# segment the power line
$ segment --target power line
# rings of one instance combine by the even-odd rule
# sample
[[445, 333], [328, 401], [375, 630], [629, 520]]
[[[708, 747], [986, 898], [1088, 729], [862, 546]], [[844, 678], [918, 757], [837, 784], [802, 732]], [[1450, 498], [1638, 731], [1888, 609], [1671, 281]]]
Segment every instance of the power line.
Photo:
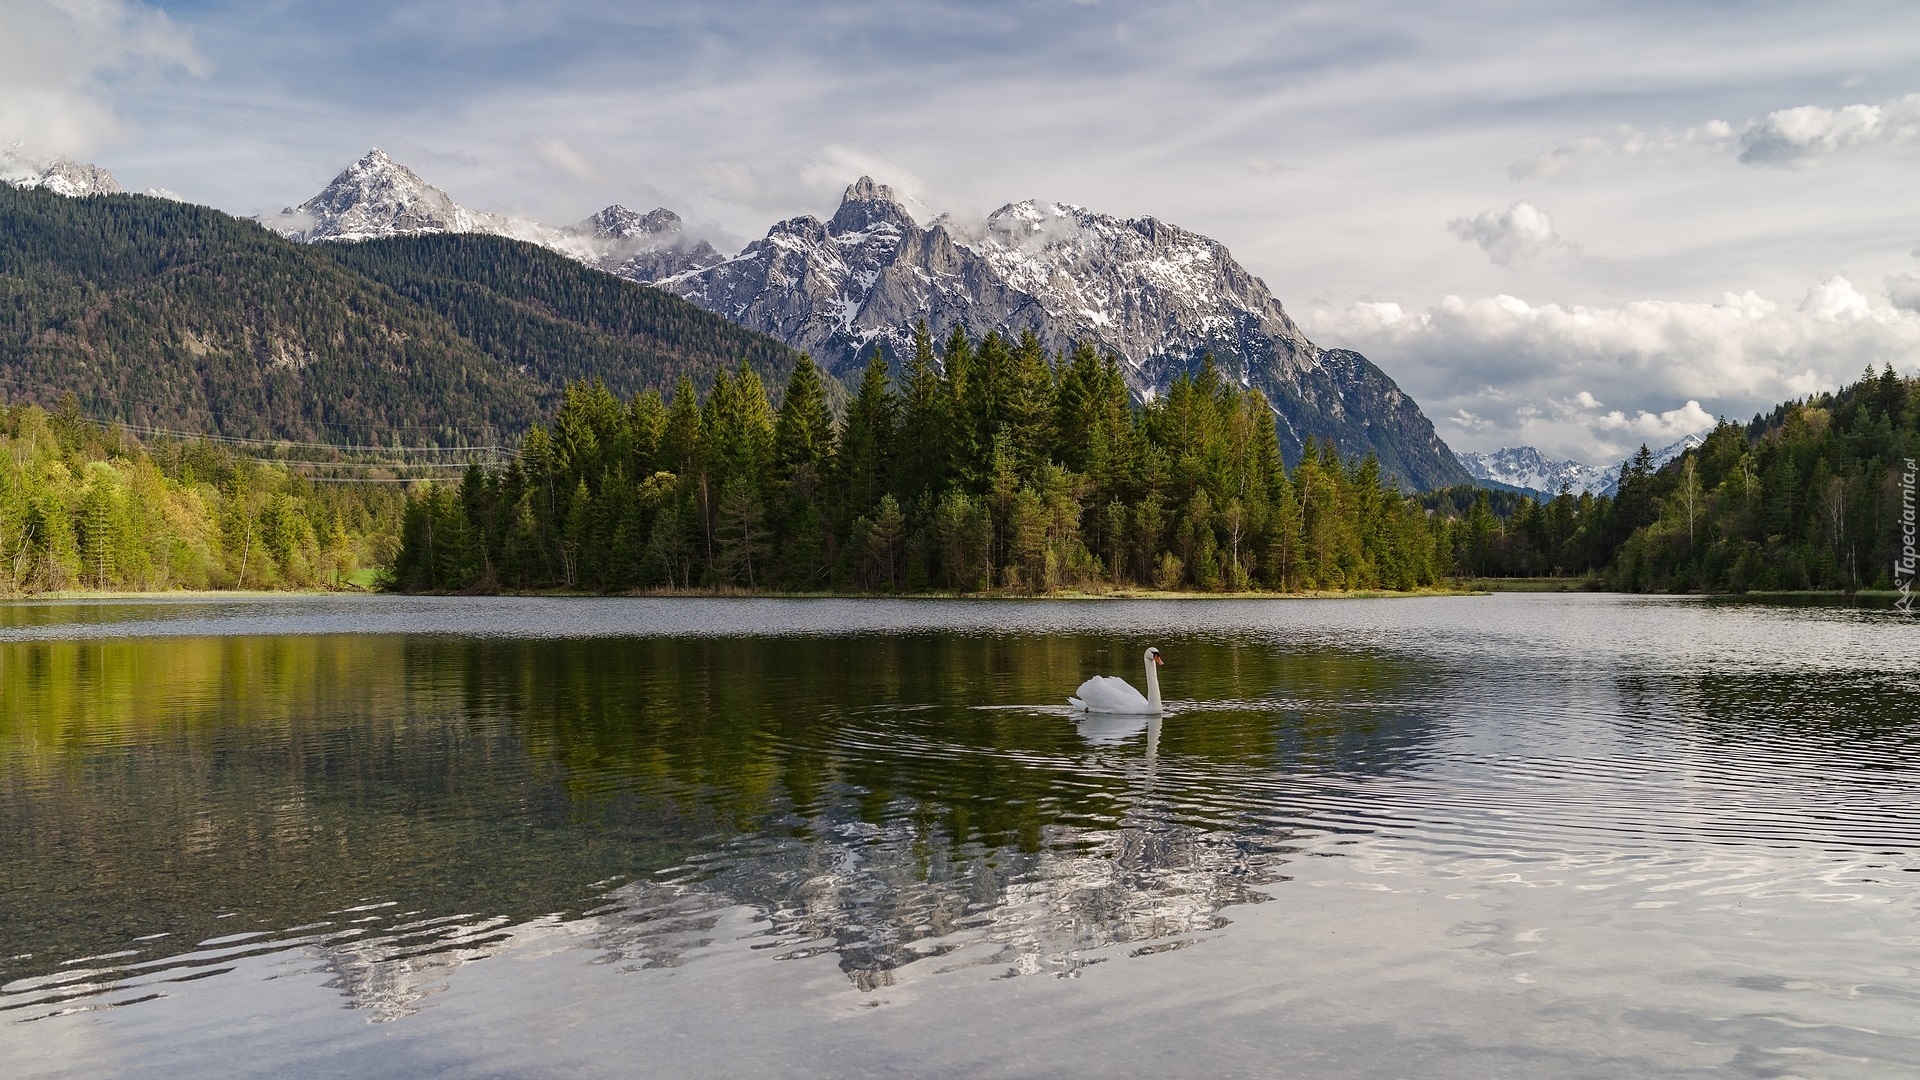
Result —
[[[99, 421], [104, 424], [145, 428], [154, 432], [188, 438], [203, 438], [209, 441], [265, 445], [287, 444], [329, 448], [345, 447], [354, 444], [302, 443], [289, 440], [247, 439], [241, 437], [177, 431], [150, 425], [140, 425], [116, 421]], [[72, 385], [57, 385], [25, 378], [13, 373], [0, 373], [0, 383], [28, 392], [38, 391], [51, 396], [54, 401], [68, 392], [78, 393]], [[312, 425], [322, 430], [351, 431], [357, 430], [389, 434], [406, 431], [422, 431], [433, 432], [446, 430], [445, 426], [425, 425], [389, 425], [384, 427], [336, 422]], [[90, 389], [85, 396], [93, 400], [107, 402], [129, 410], [140, 406], [161, 413], [167, 410], [150, 402], [129, 399], [97, 389]], [[401, 450], [416, 449], [427, 452], [492, 449], [502, 453], [516, 453], [506, 447], [420, 447]]]
[[112, 420], [108, 425], [140, 434], [214, 442], [223, 444], [334, 450], [345, 453], [385, 452], [390, 453], [489, 453], [508, 456], [518, 456], [519, 450], [498, 445], [436, 446], [386, 446], [378, 444], [347, 444], [275, 439], [264, 439], [195, 432]]
[[418, 463], [371, 461], [364, 462], [295, 460], [272, 458], [255, 458], [264, 463], [292, 466], [331, 468], [356, 468], [404, 470], [411, 469], [466, 469], [473, 463], [461, 462], [428, 462]]
[[396, 478], [352, 477], [310, 477], [302, 476], [302, 480], [311, 484], [409, 484], [427, 482], [436, 478], [424, 477]]

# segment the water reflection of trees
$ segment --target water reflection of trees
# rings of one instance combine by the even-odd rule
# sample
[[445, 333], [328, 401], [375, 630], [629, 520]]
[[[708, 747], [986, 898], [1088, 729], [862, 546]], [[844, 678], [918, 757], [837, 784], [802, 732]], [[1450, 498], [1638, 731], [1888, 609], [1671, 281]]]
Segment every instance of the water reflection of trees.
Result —
[[[689, 920], [712, 904], [744, 904], [765, 914], [769, 944], [781, 958], [832, 952], [857, 986], [883, 985], [901, 964], [965, 952], [937, 966], [982, 964], [1071, 973], [1094, 951], [1118, 944], [1175, 939], [1225, 925], [1221, 909], [1266, 898], [1260, 887], [1280, 879], [1302, 813], [1286, 813], [1283, 793], [1257, 781], [1279, 767], [1308, 772], [1374, 773], [1413, 762], [1430, 734], [1427, 714], [1408, 704], [1406, 666], [1375, 657], [1279, 656], [1261, 649], [1197, 645], [1182, 649], [1177, 692], [1201, 701], [1161, 730], [1085, 734], [1057, 708], [1068, 688], [1130, 647], [1099, 640], [908, 637], [858, 640], [638, 641], [587, 648], [521, 644], [511, 662], [476, 662], [472, 710], [507, 709], [526, 729], [529, 748], [559, 762], [581, 811], [629, 795], [663, 807], [710, 806], [742, 832], [691, 867], [625, 887], [602, 943], [613, 960], [645, 964], [676, 963]], [[1188, 766], [1156, 783], [1154, 759], [1162, 744]], [[1253, 784], [1208, 776], [1219, 768]]]
[[[262, 934], [252, 952], [298, 947], [315, 955], [341, 993], [380, 1016], [403, 1015], [459, 964], [531, 935], [596, 935], [609, 961], [666, 964], [705, 941], [720, 911], [758, 911], [770, 957], [830, 951], [857, 985], [881, 985], [904, 963], [1065, 972], [1131, 943], [1157, 949], [1222, 925], [1224, 908], [1259, 900], [1281, 874], [1301, 818], [1262, 777], [1380, 772], [1419, 760], [1429, 723], [1408, 701], [1409, 669], [1381, 658], [1212, 643], [1182, 643], [1168, 678], [1169, 697], [1189, 703], [1160, 733], [1151, 770], [1145, 731], [1089, 741], [1063, 713], [1065, 694], [1089, 673], [1137, 667], [1137, 643], [1093, 638], [1002, 639], [931, 635], [865, 639], [513, 641], [423, 637], [178, 638], [0, 645], [0, 872], [9, 887], [0, 934], [34, 959], [0, 962], [0, 981], [38, 978], [74, 956], [135, 951], [62, 990], [0, 996], [0, 1010], [210, 969], [192, 943], [243, 931]], [[368, 901], [391, 899], [391, 913], [339, 914]]]

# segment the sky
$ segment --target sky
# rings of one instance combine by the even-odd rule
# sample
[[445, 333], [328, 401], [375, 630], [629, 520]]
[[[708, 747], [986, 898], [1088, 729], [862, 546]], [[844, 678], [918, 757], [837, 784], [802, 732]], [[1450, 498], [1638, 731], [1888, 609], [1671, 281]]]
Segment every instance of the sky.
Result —
[[1521, 444], [1596, 464], [1852, 380], [1868, 365], [1920, 371], [1920, 6], [1909, 3], [1629, 2], [1153, 2], [1044, 0], [592, 3], [581, 0], [266, 1], [0, 0], [0, 146], [99, 162], [132, 190], [158, 188], [244, 215], [301, 203], [371, 146], [380, 146], [469, 207], [568, 223], [616, 201], [641, 210], [662, 204], [734, 248], [788, 215], [831, 213], [845, 184], [865, 173], [904, 192], [916, 217], [976, 218], [1007, 202], [1034, 197], [1164, 220], [1217, 238], [1272, 289], [1317, 344], [1362, 350], [1417, 399], [1451, 447], [1474, 452]]

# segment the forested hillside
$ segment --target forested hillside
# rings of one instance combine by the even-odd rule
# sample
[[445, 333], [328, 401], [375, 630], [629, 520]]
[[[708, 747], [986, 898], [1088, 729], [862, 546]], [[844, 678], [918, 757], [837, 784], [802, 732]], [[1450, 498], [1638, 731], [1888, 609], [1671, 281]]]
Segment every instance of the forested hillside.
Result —
[[534, 244], [483, 234], [436, 234], [316, 246], [321, 252], [446, 319], [468, 341], [513, 369], [526, 371], [551, 386], [598, 378], [623, 397], [646, 390], [669, 391], [682, 375], [704, 387], [722, 365], [746, 360], [756, 369], [784, 382], [799, 354], [769, 336], [744, 329], [668, 293], [596, 270]]
[[1544, 503], [1525, 499], [1502, 520], [1498, 499], [1479, 498], [1462, 509], [1456, 499], [1429, 495], [1429, 502], [1455, 518], [1456, 552], [1462, 573], [1498, 576], [1597, 573], [1606, 586], [1627, 591], [1847, 590], [1891, 587], [1902, 505], [1901, 471], [1906, 458], [1920, 458], [1920, 380], [1898, 377], [1889, 367], [1837, 392], [1787, 403], [1745, 425], [1723, 421], [1700, 446], [1656, 471], [1646, 448], [1626, 463], [1616, 498], [1562, 495]]
[[1050, 358], [1031, 335], [1012, 342], [993, 333], [976, 343], [957, 327], [938, 359], [923, 326], [896, 387], [883, 355], [874, 355], [840, 425], [828, 413], [821, 374], [808, 359], [794, 368], [776, 412], [759, 373], [747, 366], [717, 379], [704, 399], [684, 380], [668, 401], [650, 391], [624, 403], [600, 383], [572, 387], [551, 425], [532, 429], [518, 461], [501, 471], [472, 468], [460, 485], [421, 490], [409, 505], [396, 576], [411, 588], [567, 587], [616, 591], [642, 586], [876, 590], [1025, 590], [1136, 585], [1198, 590], [1414, 588], [1446, 573], [1445, 542], [1421, 507], [1384, 486], [1376, 460], [1342, 463], [1332, 451], [1311, 444], [1291, 475], [1282, 464], [1273, 411], [1259, 392], [1230, 387], [1210, 363], [1144, 408], [1133, 408], [1116, 359], [1085, 348]]
[[786, 347], [655, 290], [558, 259], [538, 247], [493, 237], [430, 237], [382, 241], [363, 252], [291, 243], [257, 225], [208, 208], [143, 196], [70, 197], [0, 185], [0, 394], [50, 403], [70, 389], [88, 416], [225, 435], [407, 445], [509, 441], [554, 407], [565, 380], [593, 372], [629, 389], [664, 388], [684, 373], [702, 381], [745, 355], [774, 371], [791, 370]]
[[315, 485], [283, 468], [254, 461], [203, 441], [138, 444], [80, 417], [72, 396], [53, 416], [30, 404], [0, 408], [0, 594], [86, 588], [117, 590], [312, 588], [345, 585], [358, 570], [391, 565], [405, 496], [391, 486]]
[[1840, 391], [1785, 404], [1748, 425], [1721, 423], [1699, 448], [1619, 496], [1625, 511], [1639, 527], [1615, 554], [1607, 579], [1616, 587], [1632, 591], [1889, 588], [1899, 544], [1903, 494], [1901, 476], [1906, 458], [1920, 458], [1920, 380], [1899, 378], [1889, 366], [1877, 377], [1869, 368], [1861, 381]]

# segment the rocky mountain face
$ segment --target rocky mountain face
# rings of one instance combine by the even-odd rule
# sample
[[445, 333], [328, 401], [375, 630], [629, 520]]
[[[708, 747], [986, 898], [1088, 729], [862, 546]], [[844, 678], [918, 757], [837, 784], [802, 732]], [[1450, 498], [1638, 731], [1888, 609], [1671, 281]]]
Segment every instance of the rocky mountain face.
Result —
[[[1503, 448], [1491, 453], [1457, 453], [1458, 461], [1474, 479], [1521, 490], [1542, 498], [1552, 498], [1564, 485], [1574, 495], [1586, 493], [1611, 496], [1616, 493], [1622, 462], [1599, 467], [1568, 459], [1551, 458], [1530, 446]], [[1651, 453], [1654, 469], [1660, 468], [1701, 444], [1701, 438], [1691, 434]]]
[[1490, 453], [1456, 453], [1460, 463], [1474, 479], [1522, 490], [1540, 497], [1552, 497], [1564, 485], [1575, 495], [1590, 492], [1596, 494], [1608, 493], [1615, 483], [1618, 466], [1595, 466], [1572, 460], [1551, 458], [1530, 446], [1503, 448]]
[[685, 237], [678, 216], [662, 208], [643, 215], [616, 204], [572, 226], [556, 227], [525, 219], [470, 210], [376, 147], [333, 179], [317, 196], [261, 221], [271, 229], [299, 242], [348, 241], [440, 233], [483, 233], [534, 242], [592, 266], [643, 281], [717, 263], [723, 258], [710, 244]]
[[468, 210], [377, 149], [337, 177], [320, 195], [265, 222], [299, 240], [351, 240], [426, 232], [485, 232], [527, 240], [630, 279], [649, 283], [812, 354], [836, 375], [851, 375], [878, 344], [897, 360], [910, 346], [913, 326], [924, 318], [938, 338], [960, 324], [975, 334], [1034, 332], [1050, 351], [1088, 342], [1123, 359], [1128, 383], [1139, 400], [1150, 400], [1211, 354], [1228, 379], [1266, 394], [1276, 411], [1284, 451], [1292, 462], [1307, 440], [1331, 439], [1344, 455], [1378, 454], [1384, 472], [1409, 491], [1470, 481], [1414, 401], [1362, 354], [1321, 348], [1308, 340], [1275, 297], [1218, 242], [1149, 217], [1122, 219], [1067, 204], [1030, 201], [1006, 205], [980, 222], [961, 225], [943, 216], [923, 227], [888, 187], [864, 177], [850, 186], [830, 220], [805, 215], [780, 222], [731, 259], [685, 235], [679, 217], [663, 209], [642, 215], [615, 205], [573, 226], [557, 227]]
[[1004, 206], [976, 225], [958, 225], [942, 217], [922, 228], [888, 188], [865, 177], [849, 187], [837, 212], [826, 222], [807, 215], [783, 221], [733, 258], [654, 281], [658, 286], [811, 353], [835, 373], [848, 374], [877, 343], [897, 357], [910, 347], [913, 323], [924, 317], [938, 339], [959, 323], [976, 334], [1034, 332], [1051, 351], [1088, 341], [1123, 358], [1129, 386], [1148, 401], [1211, 354], [1228, 379], [1263, 392], [1274, 406], [1288, 460], [1297, 460], [1305, 440], [1331, 438], [1345, 455], [1379, 454], [1384, 471], [1410, 490], [1466, 482], [1467, 477], [1414, 402], [1358, 352], [1322, 349], [1310, 342], [1260, 280], [1239, 265], [1221, 243], [1150, 218], [1122, 219], [1066, 204], [1029, 201]]
[[0, 150], [0, 181], [22, 189], [41, 188], [61, 195], [75, 197], [97, 194], [114, 194], [123, 191], [120, 185], [108, 170], [90, 163], [80, 163], [64, 158], [55, 158], [50, 161], [30, 158], [19, 151], [16, 146]]
[[320, 193], [296, 207], [286, 208], [278, 215], [262, 220], [271, 229], [298, 241], [342, 240], [353, 241], [384, 237], [449, 232], [498, 232], [511, 226], [507, 219], [473, 212], [457, 204], [446, 192], [425, 182], [417, 174], [376, 148], [334, 178]]

